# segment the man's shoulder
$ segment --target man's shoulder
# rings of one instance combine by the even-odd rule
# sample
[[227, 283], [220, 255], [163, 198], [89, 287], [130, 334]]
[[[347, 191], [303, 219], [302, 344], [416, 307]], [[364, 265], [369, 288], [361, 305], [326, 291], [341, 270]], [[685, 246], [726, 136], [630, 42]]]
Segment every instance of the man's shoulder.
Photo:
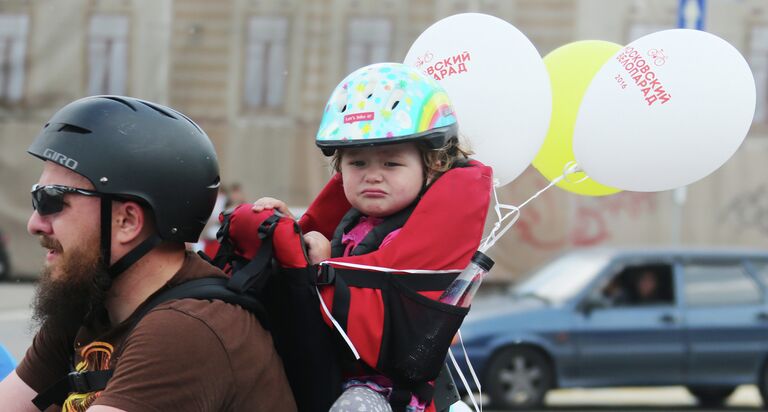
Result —
[[198, 254], [187, 251], [185, 254], [184, 261], [181, 268], [179, 270], [168, 282], [168, 286], [172, 287], [196, 279], [206, 277], [219, 277], [224, 278], [229, 277], [217, 267], [200, 257]]
[[196, 359], [212, 357], [227, 361], [232, 369], [238, 365], [275, 357], [275, 350], [271, 336], [262, 326], [256, 316], [240, 306], [217, 300], [209, 300], [186, 298], [166, 302], [155, 307], [142, 318], [125, 341], [125, 352], [144, 352], [151, 357], [175, 357], [188, 362]]
[[186, 326], [194, 328], [195, 325], [204, 326], [210, 329], [213, 333], [220, 334], [244, 325], [253, 325], [262, 328], [258, 319], [254, 314], [239, 305], [215, 299], [182, 298], [168, 301], [160, 304], [150, 310], [139, 322], [135, 328], [147, 327], [156, 324], [177, 323], [181, 326]]
[[137, 337], [150, 338], [154, 337], [154, 344], [170, 344], [189, 341], [208, 342], [212, 345], [219, 345], [227, 354], [246, 345], [256, 348], [261, 346], [271, 348], [272, 342], [271, 337], [254, 314], [240, 306], [218, 300], [213, 300], [185, 298], [170, 301], [160, 304], [149, 312], [139, 322], [129, 338]]

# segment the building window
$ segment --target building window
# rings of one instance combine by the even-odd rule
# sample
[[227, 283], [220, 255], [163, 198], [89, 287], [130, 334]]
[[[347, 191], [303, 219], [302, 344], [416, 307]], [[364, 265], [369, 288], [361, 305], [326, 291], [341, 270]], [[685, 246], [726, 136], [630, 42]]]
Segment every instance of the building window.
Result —
[[89, 33], [88, 58], [89, 75], [87, 92], [91, 95], [110, 94], [117, 94], [121, 95], [126, 93], [128, 38], [128, 18], [122, 15], [96, 14], [91, 17]]
[[655, 23], [635, 23], [630, 26], [628, 33], [628, 38], [626, 43], [628, 44], [642, 37], [656, 32], [670, 29], [674, 28], [674, 26]]
[[361, 67], [374, 63], [386, 62], [390, 60], [390, 53], [392, 34], [392, 26], [391, 21], [383, 18], [352, 18], [349, 23], [347, 57], [347, 74]]
[[245, 61], [245, 93], [244, 98], [245, 104], [249, 109], [270, 108], [281, 108], [284, 102], [286, 81], [288, 22], [286, 18], [278, 17], [252, 17], [249, 22]]
[[749, 52], [749, 62], [754, 75], [756, 86], [756, 111], [754, 119], [755, 123], [765, 123], [768, 119], [768, 26], [754, 27], [751, 34], [751, 42]]
[[29, 19], [27, 15], [0, 14], [0, 102], [10, 104], [18, 102], [22, 99], [25, 73], [25, 60]]

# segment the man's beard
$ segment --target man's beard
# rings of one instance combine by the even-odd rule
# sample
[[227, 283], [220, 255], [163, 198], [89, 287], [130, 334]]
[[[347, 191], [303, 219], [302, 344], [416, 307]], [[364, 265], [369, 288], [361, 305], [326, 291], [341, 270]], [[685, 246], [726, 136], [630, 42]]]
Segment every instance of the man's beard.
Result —
[[[59, 253], [59, 260], [56, 267], [47, 266], [42, 270], [40, 279], [36, 289], [33, 306], [33, 314], [32, 318], [38, 326], [49, 325], [70, 330], [86, 322], [86, 317], [93, 309], [102, 307], [106, 293], [110, 283], [110, 277], [100, 255], [98, 239], [82, 242], [80, 247], [72, 248], [65, 255], [59, 242], [43, 235], [39, 243], [46, 249], [51, 249]], [[58, 272], [55, 279], [53, 271]]]

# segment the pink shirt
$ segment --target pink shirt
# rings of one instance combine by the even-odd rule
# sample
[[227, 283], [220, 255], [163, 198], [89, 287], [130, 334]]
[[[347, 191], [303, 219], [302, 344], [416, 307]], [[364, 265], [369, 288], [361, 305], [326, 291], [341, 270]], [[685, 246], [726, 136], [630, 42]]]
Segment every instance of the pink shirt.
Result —
[[[352, 250], [379, 224], [383, 222], [382, 218], [362, 216], [357, 224], [348, 233], [343, 234], [341, 243], [346, 247], [342, 256], [349, 256]], [[379, 248], [384, 246], [390, 242], [400, 231], [402, 229], [399, 228], [386, 235]]]

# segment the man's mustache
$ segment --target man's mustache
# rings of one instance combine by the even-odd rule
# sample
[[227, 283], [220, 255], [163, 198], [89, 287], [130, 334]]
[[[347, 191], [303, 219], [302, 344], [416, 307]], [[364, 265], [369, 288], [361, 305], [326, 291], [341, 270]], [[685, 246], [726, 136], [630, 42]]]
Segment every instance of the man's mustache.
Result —
[[60, 243], [56, 240], [44, 235], [40, 237], [40, 245], [44, 248], [52, 250], [56, 252], [62, 252], [62, 247]]

